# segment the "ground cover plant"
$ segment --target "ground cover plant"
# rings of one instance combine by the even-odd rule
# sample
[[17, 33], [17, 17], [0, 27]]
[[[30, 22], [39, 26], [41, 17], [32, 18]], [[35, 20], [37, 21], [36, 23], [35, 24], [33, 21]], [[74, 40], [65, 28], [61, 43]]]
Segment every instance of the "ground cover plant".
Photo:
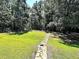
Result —
[[[63, 44], [63, 41], [59, 38], [51, 38], [48, 43], [51, 49], [51, 55], [50, 59], [79, 59], [79, 48], [77, 47], [72, 46], [65, 44]], [[78, 44], [77, 46], [79, 46]]]
[[0, 33], [0, 59], [32, 59], [32, 53], [35, 52], [37, 46], [41, 41], [41, 39], [42, 41], [45, 35], [45, 32], [39, 31], [30, 31], [30, 32], [22, 34], [22, 35], [15, 34], [11, 35], [7, 33]]

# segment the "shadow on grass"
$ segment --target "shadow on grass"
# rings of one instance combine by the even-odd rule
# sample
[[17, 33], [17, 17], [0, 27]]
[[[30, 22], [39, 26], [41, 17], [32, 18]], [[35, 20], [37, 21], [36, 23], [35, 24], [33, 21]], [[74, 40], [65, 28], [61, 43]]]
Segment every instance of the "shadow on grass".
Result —
[[77, 34], [73, 34], [61, 35], [60, 37], [62, 41], [63, 42], [59, 42], [61, 43], [68, 46], [79, 48], [79, 33], [75, 33]]
[[65, 45], [68, 46], [79, 48], [79, 43], [71, 43], [59, 42], [60, 43]]
[[21, 35], [25, 33], [29, 33], [25, 31], [26, 32], [10, 32], [9, 35]]

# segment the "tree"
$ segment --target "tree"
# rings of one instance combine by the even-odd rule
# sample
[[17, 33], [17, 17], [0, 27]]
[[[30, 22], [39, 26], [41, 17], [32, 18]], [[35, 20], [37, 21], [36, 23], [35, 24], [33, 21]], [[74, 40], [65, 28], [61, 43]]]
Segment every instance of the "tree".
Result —
[[36, 0], [36, 4], [35, 2], [32, 8], [33, 13], [32, 11], [32, 16], [33, 18], [31, 19], [34, 19], [33, 23], [34, 21], [33, 25], [34, 23], [33, 27], [35, 27], [37, 29], [41, 30], [45, 30], [45, 26], [46, 20], [45, 21], [44, 16], [42, 12], [43, 11], [44, 11], [42, 4], [43, 4], [43, 1], [39, 1], [38, 3]]
[[2, 2], [0, 6], [0, 25], [1, 23], [0, 28], [0, 32], [5, 32], [10, 31], [9, 24], [10, 26], [11, 19], [10, 21], [11, 17], [11, 11], [9, 5], [10, 7], [9, 2], [8, 0], [2, 0], [4, 1], [0, 1]]
[[30, 30], [31, 27], [30, 26], [28, 18], [29, 18], [29, 13], [28, 15], [29, 8], [26, 3], [26, 0], [13, 0], [15, 1], [11, 0], [0, 0], [1, 4], [0, 2], [0, 23], [1, 25], [0, 26], [1, 32], [21, 32]]
[[46, 8], [46, 12], [47, 14], [46, 15], [47, 19], [46, 17], [47, 21], [47, 24], [51, 22], [53, 22], [57, 24], [56, 27], [56, 31], [60, 30], [61, 31], [68, 32], [73, 31], [71, 32], [75, 31], [78, 32], [79, 26], [78, 28], [79, 23], [78, 25], [79, 21], [79, 17], [78, 19], [79, 15], [78, 16], [79, 11], [79, 7], [78, 4], [79, 6], [79, 1], [77, 0], [46, 0], [46, 6], [45, 4]]

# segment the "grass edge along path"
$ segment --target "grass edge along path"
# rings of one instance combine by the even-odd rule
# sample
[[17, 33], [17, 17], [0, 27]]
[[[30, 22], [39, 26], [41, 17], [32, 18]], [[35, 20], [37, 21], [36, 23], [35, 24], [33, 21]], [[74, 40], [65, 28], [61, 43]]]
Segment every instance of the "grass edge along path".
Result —
[[16, 35], [18, 34], [14, 35], [10, 35], [6, 33], [1, 33], [0, 36], [0, 59], [32, 59], [32, 53], [36, 50], [36, 46], [41, 42], [46, 34], [45, 32], [39, 31], [30, 31], [30, 32], [22, 34], [23, 35]]
[[62, 42], [60, 38], [50, 38], [48, 42], [49, 47], [50, 45], [49, 49], [51, 49], [51, 54], [50, 59], [79, 59], [79, 48], [66, 45], [62, 43], [60, 42]]
[[40, 44], [38, 47], [37, 52], [35, 58], [36, 59], [47, 59], [47, 43], [50, 36], [50, 32], [49, 34], [48, 32], [44, 39]]

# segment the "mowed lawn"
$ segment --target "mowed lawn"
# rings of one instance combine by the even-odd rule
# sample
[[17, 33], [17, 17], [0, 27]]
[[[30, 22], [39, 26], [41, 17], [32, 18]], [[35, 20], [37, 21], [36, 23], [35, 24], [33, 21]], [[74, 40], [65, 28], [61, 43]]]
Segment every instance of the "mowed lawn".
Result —
[[63, 44], [64, 43], [60, 43], [62, 42], [60, 38], [51, 38], [48, 43], [50, 47], [49, 47], [51, 50], [51, 55], [50, 59], [79, 59], [79, 48], [77, 47], [75, 47]]
[[45, 36], [45, 32], [39, 31], [30, 31], [30, 32], [22, 34], [23, 35], [19, 35], [15, 34], [17, 35], [12, 35], [5, 33], [0, 33], [0, 59], [32, 59], [32, 55], [34, 51], [35, 52], [37, 45], [42, 41]]

